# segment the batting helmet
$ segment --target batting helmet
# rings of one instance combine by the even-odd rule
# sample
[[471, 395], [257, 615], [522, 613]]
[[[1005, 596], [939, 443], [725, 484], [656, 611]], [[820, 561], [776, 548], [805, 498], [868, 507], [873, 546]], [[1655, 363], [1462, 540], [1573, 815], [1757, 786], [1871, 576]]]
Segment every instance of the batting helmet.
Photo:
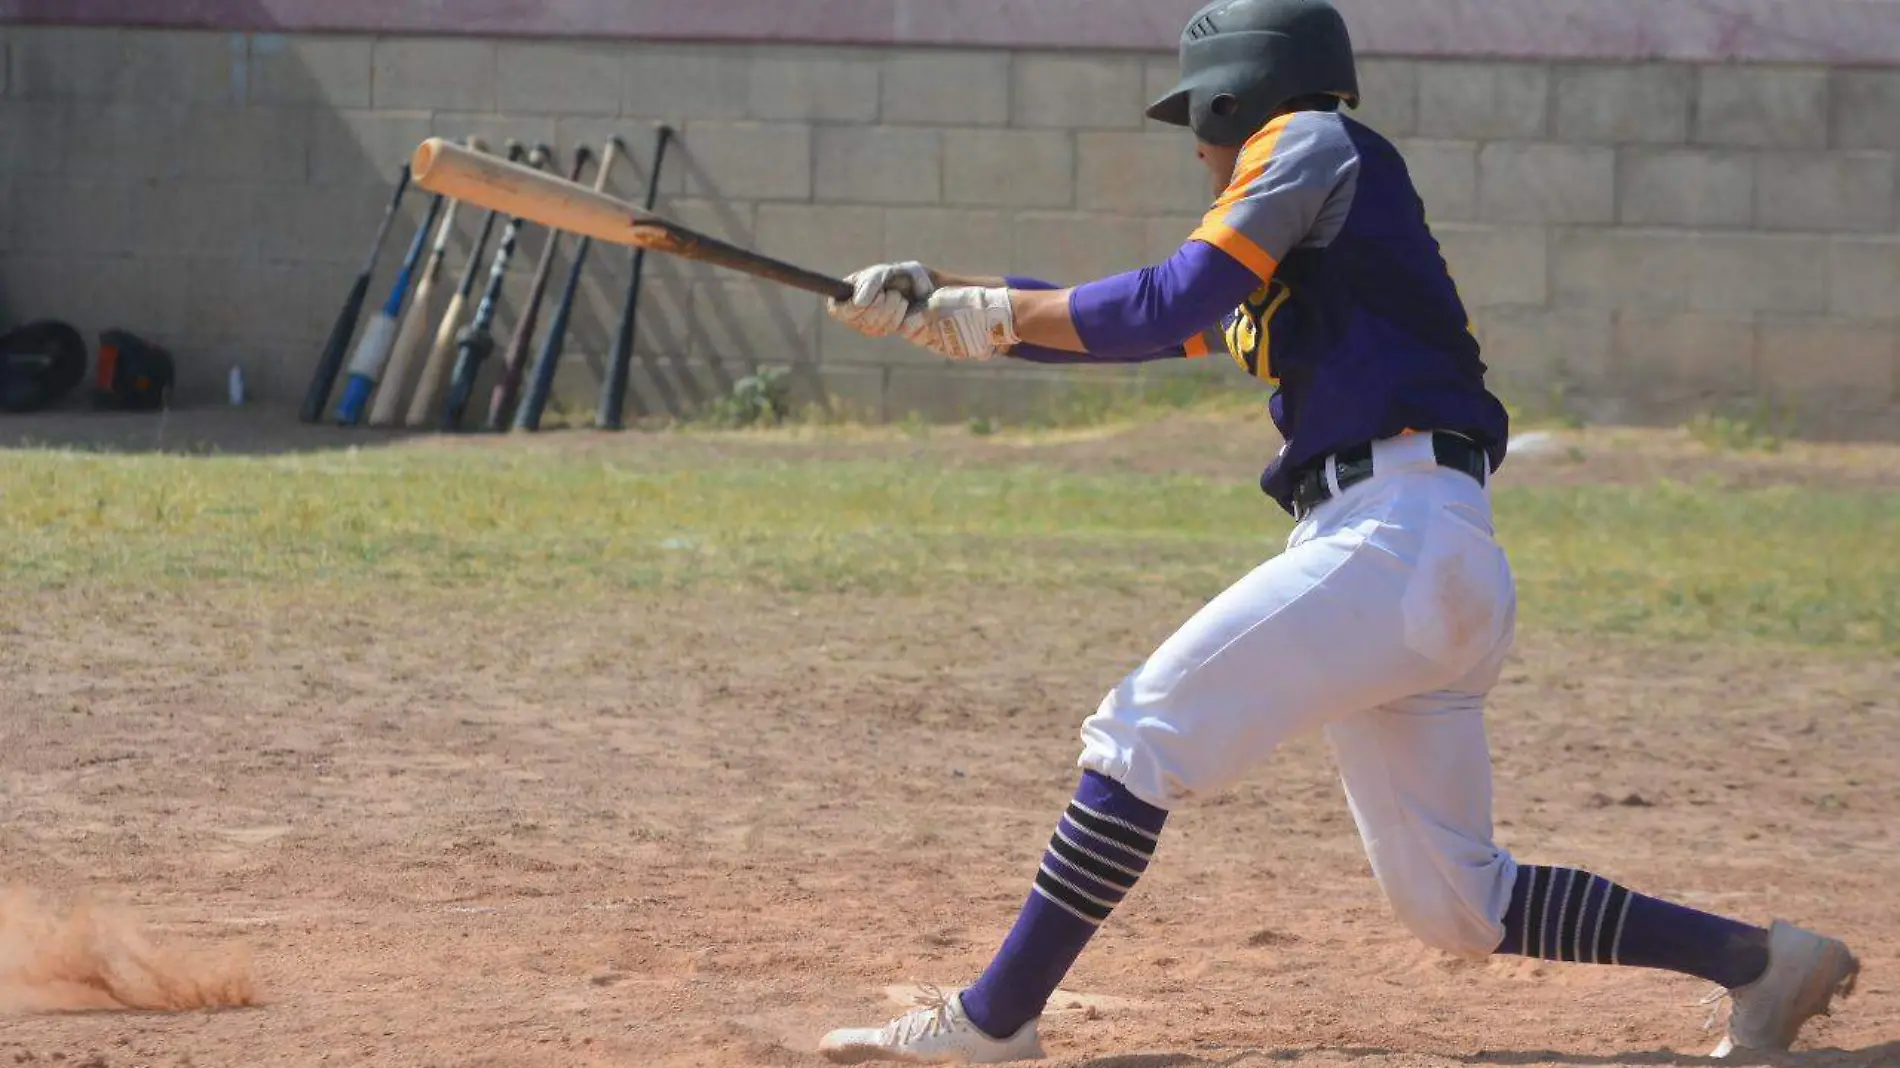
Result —
[[1352, 47], [1345, 21], [1329, 0], [1216, 0], [1199, 10], [1183, 33], [1180, 48], [1181, 82], [1147, 109], [1148, 117], [1173, 125], [1190, 127], [1202, 141], [1230, 147], [1245, 142], [1288, 102], [1305, 96], [1330, 94], [1357, 108], [1359, 92]]

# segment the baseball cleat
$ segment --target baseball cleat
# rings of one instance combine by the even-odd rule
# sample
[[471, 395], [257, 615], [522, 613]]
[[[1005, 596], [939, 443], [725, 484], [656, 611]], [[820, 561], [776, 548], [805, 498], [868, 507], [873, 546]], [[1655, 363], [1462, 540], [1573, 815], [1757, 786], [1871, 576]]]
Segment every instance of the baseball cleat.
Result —
[[980, 1031], [963, 1012], [959, 994], [947, 997], [937, 991], [929, 1002], [880, 1028], [850, 1028], [831, 1031], [820, 1043], [819, 1052], [833, 1063], [852, 1064], [871, 1061], [989, 1064], [1042, 1059], [1045, 1055], [1039, 1043], [1036, 1020], [1025, 1024], [1016, 1034], [1004, 1039], [993, 1038]]
[[1761, 977], [1747, 986], [1715, 993], [1713, 1001], [1726, 996], [1731, 1002], [1725, 1037], [1710, 1056], [1723, 1059], [1736, 1051], [1788, 1050], [1803, 1024], [1815, 1015], [1828, 1015], [1833, 996], [1851, 994], [1860, 964], [1843, 942], [1776, 920], [1770, 930], [1769, 965]]

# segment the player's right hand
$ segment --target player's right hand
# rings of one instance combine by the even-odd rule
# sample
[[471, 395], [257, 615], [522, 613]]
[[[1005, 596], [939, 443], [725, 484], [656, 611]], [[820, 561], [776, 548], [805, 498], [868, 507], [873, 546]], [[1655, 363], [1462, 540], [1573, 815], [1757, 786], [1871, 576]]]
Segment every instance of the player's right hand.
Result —
[[913, 303], [927, 298], [936, 288], [930, 270], [917, 261], [873, 265], [847, 276], [846, 281], [852, 284], [855, 292], [849, 301], [827, 301], [827, 312], [833, 318], [870, 337], [887, 337], [898, 331]]

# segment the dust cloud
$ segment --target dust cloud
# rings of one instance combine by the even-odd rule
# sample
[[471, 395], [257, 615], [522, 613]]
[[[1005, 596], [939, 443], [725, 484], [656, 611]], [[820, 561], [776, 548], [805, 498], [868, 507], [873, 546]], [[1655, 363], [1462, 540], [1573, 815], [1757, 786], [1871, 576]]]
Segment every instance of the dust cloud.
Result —
[[56, 907], [32, 891], [17, 888], [0, 891], [0, 1014], [133, 1010], [180, 1011], [253, 1005], [258, 998], [247, 955], [241, 952], [189, 953], [155, 944], [130, 915], [82, 901], [66, 907]]

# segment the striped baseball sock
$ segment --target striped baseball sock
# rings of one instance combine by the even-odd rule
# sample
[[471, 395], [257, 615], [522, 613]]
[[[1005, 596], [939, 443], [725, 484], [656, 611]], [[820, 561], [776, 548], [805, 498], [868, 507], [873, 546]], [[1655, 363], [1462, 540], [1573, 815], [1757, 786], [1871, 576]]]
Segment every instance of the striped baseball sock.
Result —
[[991, 1037], [1009, 1038], [1039, 1014], [1092, 935], [1134, 885], [1150, 861], [1167, 813], [1134, 797], [1120, 783], [1091, 771], [1085, 772], [1075, 796], [1058, 823], [1022, 911], [995, 958], [976, 983], [961, 994], [962, 1006], [971, 1022]]
[[1496, 952], [1559, 961], [1655, 968], [1697, 976], [1731, 989], [1747, 985], [1762, 975], [1768, 963], [1766, 930], [1636, 893], [1584, 870], [1542, 866], [1520, 866], [1504, 922], [1506, 933]]

